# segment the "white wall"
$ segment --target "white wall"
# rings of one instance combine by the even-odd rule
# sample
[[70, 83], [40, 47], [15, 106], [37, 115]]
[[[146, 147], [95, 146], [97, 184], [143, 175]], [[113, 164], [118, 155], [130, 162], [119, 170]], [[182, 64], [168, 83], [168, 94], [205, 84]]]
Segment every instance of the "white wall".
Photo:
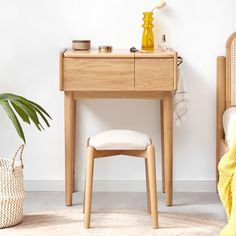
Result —
[[[0, 0], [0, 7], [0, 92], [12, 92], [20, 94], [40, 103], [49, 111], [53, 118], [50, 128], [40, 134], [31, 127], [25, 126], [27, 145], [24, 158], [25, 162], [25, 180], [64, 180], [63, 93], [58, 90], [58, 53], [61, 48], [71, 46], [71, 39], [91, 39], [94, 47], [103, 44], [110, 44], [117, 48], [139, 47], [142, 33], [142, 12], [151, 9], [155, 4], [155, 0], [118, 0], [64, 0], [34, 0]], [[215, 179], [215, 117], [216, 75], [216, 56], [224, 54], [226, 38], [236, 29], [236, 2], [232, 0], [221, 1], [217, 0], [168, 0], [168, 8], [156, 14], [157, 41], [163, 33], [167, 34], [168, 41], [179, 53], [184, 59], [184, 65], [183, 69], [186, 77], [191, 98], [189, 105], [188, 119], [183, 126], [174, 130], [174, 180], [187, 181], [211, 181]], [[161, 179], [160, 168], [160, 145], [159, 102], [155, 101], [139, 100], [135, 101], [131, 100], [84, 100], [77, 105], [78, 111], [78, 118], [77, 122], [80, 133], [77, 132], [76, 152], [77, 166], [77, 180], [83, 179], [85, 154], [86, 138], [96, 132], [112, 128], [124, 128], [133, 129], [147, 133], [152, 137], [157, 148], [157, 153], [158, 178]], [[144, 181], [144, 169], [143, 162], [138, 159], [117, 158], [100, 160], [96, 164], [95, 180], [108, 180], [121, 181]], [[0, 144], [1, 156], [10, 156], [21, 142], [17, 136], [14, 129], [2, 110], [0, 110]]]

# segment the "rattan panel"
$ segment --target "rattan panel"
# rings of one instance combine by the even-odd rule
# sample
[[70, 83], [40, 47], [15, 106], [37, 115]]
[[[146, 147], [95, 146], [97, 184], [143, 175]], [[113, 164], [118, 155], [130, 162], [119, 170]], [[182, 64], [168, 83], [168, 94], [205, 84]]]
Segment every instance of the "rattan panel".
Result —
[[236, 106], [236, 38], [235, 38], [232, 43], [231, 48], [231, 104], [232, 106]]

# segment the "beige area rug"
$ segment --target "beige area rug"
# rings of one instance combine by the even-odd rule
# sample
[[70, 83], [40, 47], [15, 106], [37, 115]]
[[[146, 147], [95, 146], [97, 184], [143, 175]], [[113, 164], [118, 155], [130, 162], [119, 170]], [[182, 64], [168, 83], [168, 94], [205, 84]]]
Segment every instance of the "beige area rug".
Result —
[[194, 236], [214, 236], [218, 235], [220, 230], [223, 226], [223, 222], [217, 222], [203, 219], [171, 214], [169, 213], [159, 213], [159, 229], [152, 229], [152, 225], [151, 216], [145, 212], [129, 210], [101, 210], [93, 212], [91, 220], [91, 228], [87, 230], [83, 228], [83, 214], [81, 209], [68, 208], [63, 210], [57, 211], [42, 212], [26, 214], [22, 223], [12, 228], [0, 229], [0, 236], [127, 236]]

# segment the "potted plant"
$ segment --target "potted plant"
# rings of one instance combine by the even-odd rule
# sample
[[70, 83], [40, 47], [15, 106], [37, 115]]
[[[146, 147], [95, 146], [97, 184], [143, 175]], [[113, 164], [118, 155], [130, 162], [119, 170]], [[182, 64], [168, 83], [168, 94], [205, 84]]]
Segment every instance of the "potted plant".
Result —
[[[0, 158], [0, 228], [9, 227], [17, 224], [21, 222], [23, 218], [23, 206], [24, 194], [23, 171], [22, 153], [24, 146], [23, 144], [18, 150], [12, 160]], [[49, 127], [48, 119], [51, 119], [50, 115], [38, 104], [23, 97], [13, 94], [8, 93], [0, 94], [0, 104], [3, 108], [12, 122], [20, 138], [26, 143], [26, 141], [24, 133], [20, 123], [19, 118], [24, 122], [29, 124], [33, 123], [40, 132], [43, 128], [40, 119]], [[15, 160], [19, 154], [19, 162]]]

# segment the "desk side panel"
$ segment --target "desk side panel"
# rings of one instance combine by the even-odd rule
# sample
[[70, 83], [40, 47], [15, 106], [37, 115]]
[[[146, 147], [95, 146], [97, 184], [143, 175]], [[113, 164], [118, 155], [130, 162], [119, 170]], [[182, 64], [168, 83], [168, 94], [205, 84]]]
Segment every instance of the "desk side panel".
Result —
[[60, 53], [59, 58], [59, 87], [60, 91], [63, 91], [64, 89], [64, 53], [66, 50], [67, 49], [63, 49]]

